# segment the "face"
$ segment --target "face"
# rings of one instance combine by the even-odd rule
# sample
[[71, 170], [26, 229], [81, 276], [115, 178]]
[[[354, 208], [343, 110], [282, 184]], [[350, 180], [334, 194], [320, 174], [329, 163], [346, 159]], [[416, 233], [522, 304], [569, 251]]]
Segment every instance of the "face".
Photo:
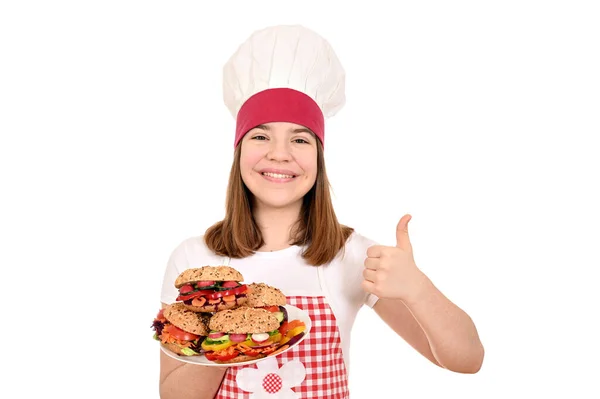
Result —
[[241, 142], [240, 166], [242, 179], [256, 199], [256, 206], [271, 208], [281, 208], [297, 206], [301, 205], [303, 196], [315, 185], [317, 173], [317, 138], [307, 129], [300, 125], [284, 122], [273, 122], [254, 128], [245, 135]]

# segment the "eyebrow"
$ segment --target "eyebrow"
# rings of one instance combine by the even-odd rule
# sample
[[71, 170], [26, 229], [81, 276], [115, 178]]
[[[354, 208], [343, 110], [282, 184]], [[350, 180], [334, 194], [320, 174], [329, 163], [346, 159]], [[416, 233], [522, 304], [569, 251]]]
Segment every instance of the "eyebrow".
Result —
[[[310, 129], [304, 128], [297, 128], [292, 130], [291, 129], [291, 133], [303, 133], [301, 132], [310, 133], [308, 134], [314, 135], [314, 134]], [[258, 125], [254, 128], [262, 129], [267, 131], [271, 130], [270, 127], [270, 126], [262, 124], [260, 125]]]

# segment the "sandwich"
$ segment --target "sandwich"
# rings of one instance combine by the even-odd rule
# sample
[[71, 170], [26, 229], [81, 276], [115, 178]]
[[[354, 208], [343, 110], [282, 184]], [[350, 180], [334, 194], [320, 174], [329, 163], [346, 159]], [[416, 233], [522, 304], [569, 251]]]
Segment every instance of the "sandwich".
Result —
[[253, 283], [248, 285], [249, 291], [247, 295], [247, 299], [245, 306], [264, 309], [274, 314], [277, 318], [280, 324], [288, 320], [288, 316], [287, 311], [284, 306], [288, 303], [286, 297], [282, 292], [282, 291], [272, 286], [262, 283]]
[[242, 306], [232, 310], [226, 310], [215, 313], [209, 323], [209, 335], [201, 344], [206, 359], [220, 364], [231, 363], [238, 363], [265, 357], [285, 349], [280, 348], [279, 342], [283, 336], [279, 333], [280, 322], [274, 314], [264, 309]]
[[174, 284], [180, 291], [175, 301], [182, 301], [186, 308], [195, 312], [217, 312], [223, 310], [232, 309], [244, 304], [247, 299], [246, 295], [248, 289], [247, 285], [241, 283], [243, 277], [241, 273], [233, 268], [228, 266], [204, 266], [199, 268], [191, 268], [186, 270], [179, 275]]
[[154, 339], [158, 340], [165, 348], [179, 355], [186, 356], [194, 356], [201, 355], [203, 352], [201, 345], [209, 333], [208, 324], [211, 316], [208, 314], [194, 312], [188, 309], [180, 302], [175, 302], [160, 310], [154, 320], [152, 326], [155, 332]]

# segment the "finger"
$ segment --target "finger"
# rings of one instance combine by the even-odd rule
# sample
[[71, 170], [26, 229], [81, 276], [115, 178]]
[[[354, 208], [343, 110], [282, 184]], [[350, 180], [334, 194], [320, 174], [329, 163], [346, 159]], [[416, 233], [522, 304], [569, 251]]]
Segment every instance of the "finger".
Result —
[[409, 237], [408, 230], [408, 222], [411, 220], [412, 216], [406, 213], [400, 220], [397, 225], [396, 236], [397, 244], [396, 242], [396, 247], [404, 250], [408, 251], [412, 250], [412, 248]]
[[366, 258], [364, 262], [364, 266], [368, 269], [375, 270], [377, 270], [379, 262], [379, 259], [377, 258]]
[[364, 269], [363, 272], [363, 276], [365, 280], [371, 282], [375, 282], [377, 272], [373, 270], [369, 269]]
[[382, 252], [383, 246], [379, 245], [373, 245], [367, 249], [367, 256], [370, 258], [378, 258], [381, 256]]
[[362, 289], [366, 292], [372, 294], [374, 294], [375, 290], [375, 286], [374, 283], [367, 280], [363, 280], [363, 281], [361, 284]]

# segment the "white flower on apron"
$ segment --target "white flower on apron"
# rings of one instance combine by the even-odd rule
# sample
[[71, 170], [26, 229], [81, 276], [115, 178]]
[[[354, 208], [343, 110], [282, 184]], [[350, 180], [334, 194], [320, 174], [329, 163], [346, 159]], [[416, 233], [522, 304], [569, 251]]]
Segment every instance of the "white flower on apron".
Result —
[[303, 364], [297, 360], [292, 360], [286, 363], [280, 368], [277, 361], [274, 357], [270, 357], [257, 363], [257, 368], [249, 367], [239, 370], [236, 376], [236, 381], [240, 389], [252, 393], [249, 398], [256, 399], [295, 399], [300, 397], [290, 388], [298, 386], [303, 382], [306, 376], [306, 370]]

